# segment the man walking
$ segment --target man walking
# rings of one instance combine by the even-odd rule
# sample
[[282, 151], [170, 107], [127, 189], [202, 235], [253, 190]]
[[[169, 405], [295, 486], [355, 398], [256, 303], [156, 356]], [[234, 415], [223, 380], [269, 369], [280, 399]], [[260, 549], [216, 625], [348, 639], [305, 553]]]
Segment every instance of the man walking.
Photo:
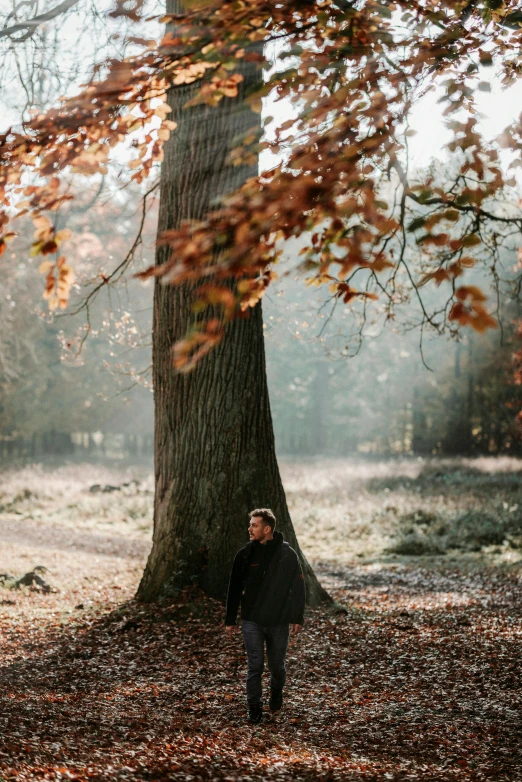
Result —
[[271, 674], [269, 708], [272, 713], [281, 710], [283, 692], [286, 676], [285, 659], [290, 631], [294, 634], [301, 631], [304, 623], [305, 589], [301, 567], [297, 554], [283, 538], [282, 533], [275, 531], [276, 519], [271, 509], [257, 509], [249, 512], [250, 522], [248, 530], [250, 542], [237, 553], [232, 567], [227, 598], [225, 627], [228, 634], [232, 634], [236, 628], [237, 611], [241, 602], [241, 625], [248, 663], [246, 686], [250, 723], [257, 724], [262, 720], [262, 675], [264, 667], [264, 646], [266, 641], [268, 666]]

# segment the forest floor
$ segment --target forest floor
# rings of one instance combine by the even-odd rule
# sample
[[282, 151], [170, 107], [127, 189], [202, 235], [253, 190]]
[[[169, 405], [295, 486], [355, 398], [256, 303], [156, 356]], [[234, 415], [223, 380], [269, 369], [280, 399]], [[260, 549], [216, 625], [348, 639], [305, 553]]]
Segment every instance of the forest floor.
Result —
[[[325, 587], [347, 612], [307, 611], [304, 631], [291, 639], [287, 660], [288, 679], [282, 713], [254, 727], [247, 724], [244, 685], [246, 658], [240, 635], [224, 636], [222, 604], [193, 591], [155, 607], [137, 603], [133, 597], [150, 547], [152, 478], [146, 469], [85, 465], [10, 469], [0, 474], [0, 713], [0, 780], [225, 780], [247, 782], [262, 780], [491, 780], [498, 782], [522, 780], [522, 613], [520, 595], [522, 576], [522, 461], [511, 459], [394, 460], [390, 461], [335, 460], [282, 464], [283, 476], [299, 540]], [[33, 571], [44, 583], [16, 587], [16, 580]]]

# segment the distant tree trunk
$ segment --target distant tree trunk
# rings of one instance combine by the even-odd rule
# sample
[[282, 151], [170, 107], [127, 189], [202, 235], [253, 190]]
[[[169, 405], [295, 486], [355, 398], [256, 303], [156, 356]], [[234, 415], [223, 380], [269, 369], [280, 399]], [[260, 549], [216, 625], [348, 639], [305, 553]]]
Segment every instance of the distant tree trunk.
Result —
[[[138, 598], [149, 602], [172, 594], [188, 584], [198, 583], [212, 597], [225, 595], [232, 559], [237, 550], [247, 542], [248, 511], [256, 507], [271, 507], [277, 517], [277, 527], [300, 554], [308, 591], [309, 605], [332, 600], [318, 583], [312, 569], [299, 550], [277, 464], [266, 377], [262, 313], [260, 304], [250, 311], [250, 317], [235, 322], [228, 327], [225, 341], [186, 376], [173, 371], [171, 347], [185, 335], [191, 320], [193, 290], [189, 284], [179, 287], [156, 284], [154, 302], [153, 345], [153, 375], [155, 406], [155, 497], [153, 545], [138, 592]], [[203, 218], [216, 199], [240, 186], [247, 177], [257, 175], [257, 166], [235, 167], [226, 163], [232, 140], [260, 121], [244, 103], [244, 97], [260, 83], [260, 69], [250, 62], [244, 66], [240, 94], [237, 99], [225, 99], [215, 108], [202, 104], [182, 111], [183, 104], [195, 93], [192, 84], [170, 90], [171, 117], [179, 126], [166, 146], [162, 172], [158, 232], [179, 226], [182, 220]], [[167, 2], [167, 13], [180, 12], [179, 0]], [[165, 261], [164, 249], [158, 249], [157, 264]]]
[[[443, 453], [450, 455], [462, 455], [469, 454], [472, 449], [472, 427], [473, 404], [472, 395], [473, 383], [471, 361], [469, 367], [468, 390], [467, 395], [465, 386], [463, 382], [459, 382], [461, 378], [461, 343], [457, 343], [455, 354], [454, 373], [455, 382], [452, 389], [449, 404], [449, 414], [447, 424], [447, 430], [442, 445]], [[468, 353], [471, 357], [471, 341]]]
[[416, 382], [413, 389], [412, 406], [412, 441], [411, 448], [414, 454], [420, 454], [428, 453], [430, 449], [427, 444], [427, 424], [426, 415], [423, 408], [425, 403], [423, 397], [420, 395], [418, 386]]
[[313, 441], [311, 445], [311, 451], [313, 455], [325, 453], [328, 445], [328, 414], [329, 392], [329, 380], [328, 367], [325, 362], [317, 361], [315, 367], [315, 376], [312, 385], [312, 422], [311, 430], [313, 433]]

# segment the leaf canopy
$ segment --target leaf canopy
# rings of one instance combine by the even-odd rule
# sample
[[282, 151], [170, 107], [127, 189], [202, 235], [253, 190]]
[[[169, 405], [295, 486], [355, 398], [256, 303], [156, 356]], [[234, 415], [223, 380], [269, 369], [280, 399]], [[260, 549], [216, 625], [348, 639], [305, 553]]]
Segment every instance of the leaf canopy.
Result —
[[[7, 130], [0, 137], [1, 250], [12, 233], [9, 223], [14, 209], [33, 216], [37, 230], [31, 255], [57, 254], [62, 238], [47, 218], [71, 197], [62, 181], [63, 173], [103, 174], [117, 147], [135, 134], [136, 157], [130, 162], [133, 179], [141, 183], [163, 157], [163, 146], [177, 127], [169, 116], [168, 92], [189, 83], [199, 85], [195, 102], [214, 105], [237, 97], [241, 62], [263, 63], [262, 47], [276, 46], [277, 58], [268, 78], [248, 100], [252, 112], [260, 112], [263, 98], [293, 106], [294, 120], [270, 123], [271, 132], [260, 138], [255, 126], [230, 153], [236, 166], [267, 151], [277, 164], [248, 181], [199, 222], [186, 223], [159, 238], [171, 248], [168, 262], [144, 270], [140, 276], [165, 278], [172, 284], [202, 280], [194, 306], [221, 305], [222, 318], [198, 321], [196, 329], [175, 349], [178, 369], [191, 368], [194, 351], [200, 356], [224, 337], [226, 323], [256, 305], [273, 278], [284, 240], [302, 237], [300, 268], [311, 282], [328, 284], [333, 297], [347, 301], [383, 297], [391, 311], [397, 298], [397, 275], [402, 266], [418, 299], [425, 323], [439, 330], [447, 320], [482, 331], [497, 324], [484, 305], [484, 296], [456, 283], [465, 270], [492, 258], [522, 230], [513, 174], [522, 148], [522, 114], [496, 140], [486, 139], [480, 125], [475, 97], [491, 88], [490, 73], [506, 87], [518, 78], [522, 20], [514, 2], [427, 0], [404, 2], [329, 0], [270, 2], [266, 0], [233, 0], [229, 2], [184, 3], [184, 13], [161, 17], [168, 29], [161, 41], [140, 40], [142, 51], [122, 61], [112, 61], [103, 79], [89, 83], [80, 94], [27, 122], [22, 131]], [[430, 90], [438, 90], [440, 111], [452, 136], [447, 146], [448, 161], [445, 171], [410, 170], [408, 158], [409, 118], [416, 103]], [[72, 274], [61, 257], [46, 271], [46, 298], [65, 307]], [[419, 287], [430, 280], [451, 285], [449, 303], [437, 314], [429, 314], [423, 305]], [[113, 14], [141, 20], [146, 12], [145, 3], [119, 0]], [[27, 170], [39, 175], [38, 184], [24, 186]], [[357, 287], [351, 283], [356, 274], [362, 279]]]

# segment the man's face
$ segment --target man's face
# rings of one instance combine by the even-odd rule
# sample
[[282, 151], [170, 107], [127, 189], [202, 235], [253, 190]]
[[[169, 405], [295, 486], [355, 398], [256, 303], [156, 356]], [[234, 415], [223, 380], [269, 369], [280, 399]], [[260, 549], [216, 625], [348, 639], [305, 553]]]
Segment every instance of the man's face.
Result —
[[265, 540], [270, 538], [271, 532], [271, 527], [267, 525], [263, 518], [258, 516], [253, 516], [250, 520], [249, 528], [248, 529], [250, 540], [256, 540], [263, 543]]

